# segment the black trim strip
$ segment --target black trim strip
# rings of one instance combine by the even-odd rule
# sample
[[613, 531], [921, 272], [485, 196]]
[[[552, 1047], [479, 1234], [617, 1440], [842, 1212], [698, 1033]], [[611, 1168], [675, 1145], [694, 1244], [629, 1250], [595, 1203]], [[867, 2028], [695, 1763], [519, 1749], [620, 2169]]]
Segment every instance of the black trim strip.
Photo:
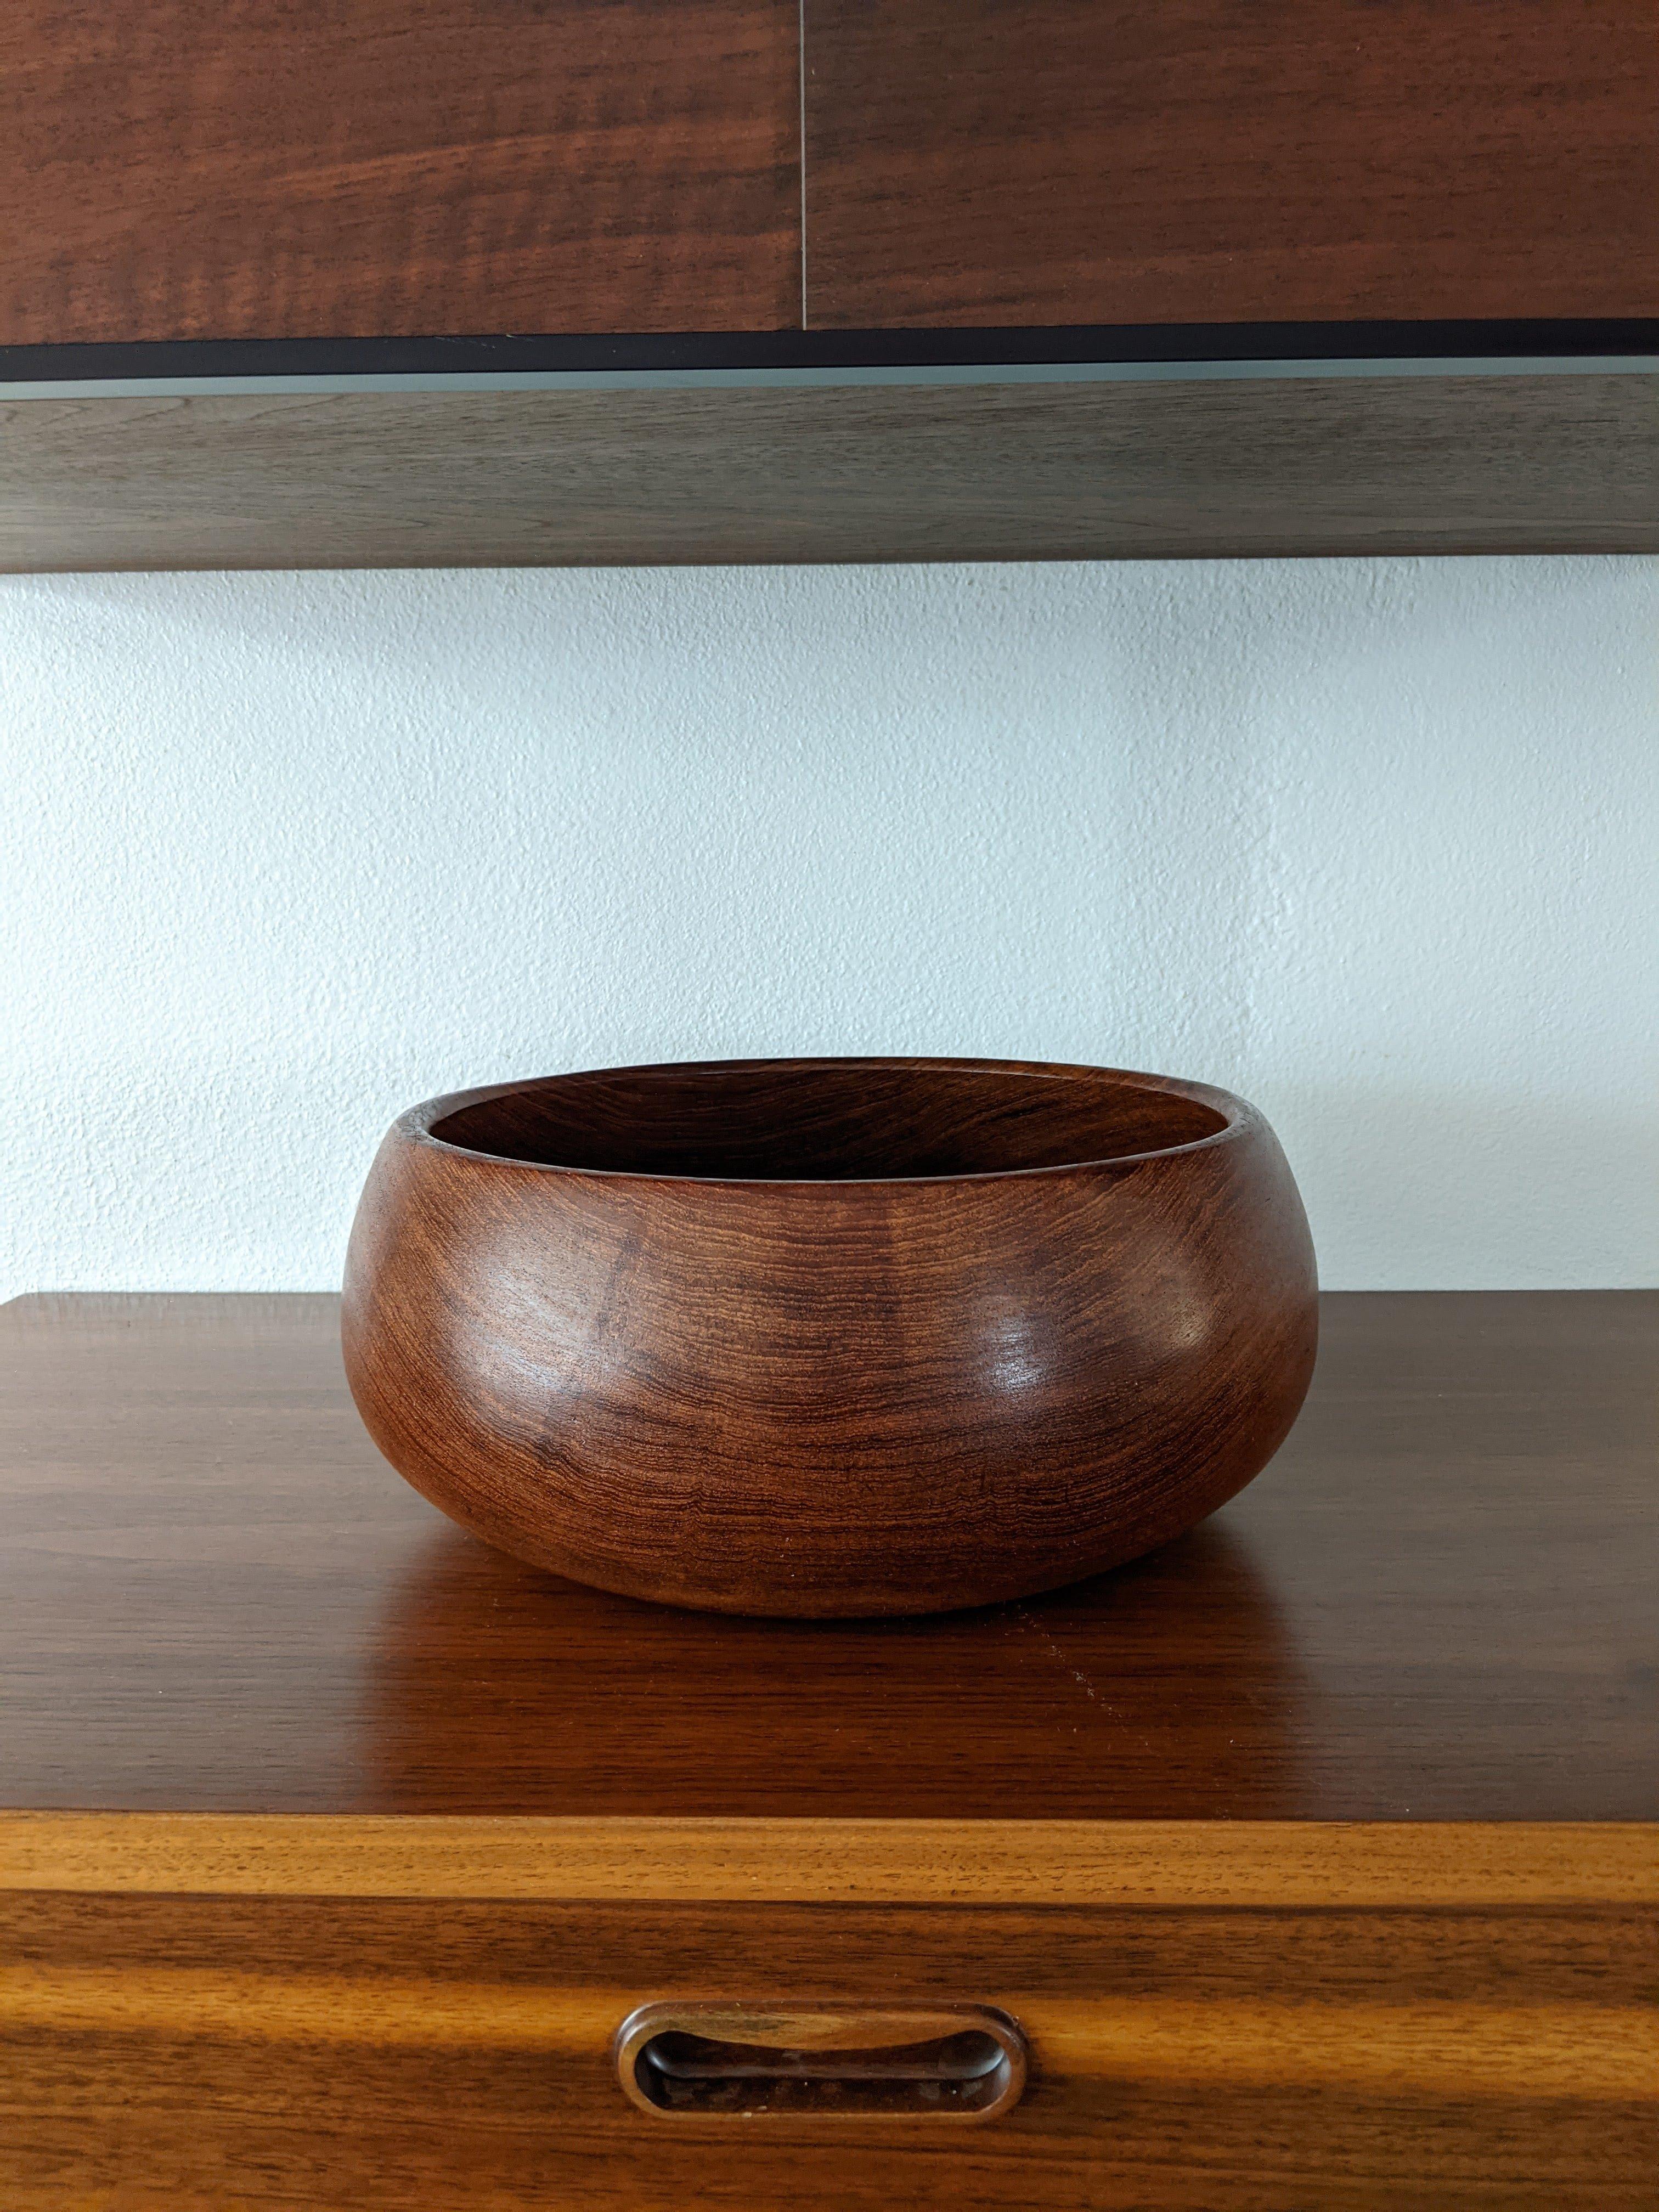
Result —
[[1659, 353], [1659, 318], [1595, 320], [1536, 319], [1125, 325], [908, 330], [194, 340], [129, 343], [0, 346], [0, 383], [253, 377], [586, 373], [600, 371], [882, 368], [1060, 363], [1601, 356]]

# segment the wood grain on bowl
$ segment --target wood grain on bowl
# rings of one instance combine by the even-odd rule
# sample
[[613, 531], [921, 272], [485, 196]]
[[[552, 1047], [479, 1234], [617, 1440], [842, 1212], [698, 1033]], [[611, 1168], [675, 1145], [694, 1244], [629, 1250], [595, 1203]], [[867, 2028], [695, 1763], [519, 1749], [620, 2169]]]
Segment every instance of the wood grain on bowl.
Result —
[[412, 1109], [387, 1134], [363, 1194], [349, 1256], [343, 1334], [352, 1394], [381, 1450], [417, 1488], [465, 1526], [522, 1559], [603, 1589], [723, 1611], [829, 1616], [932, 1611], [1050, 1589], [1155, 1548], [1194, 1524], [1251, 1480], [1284, 1439], [1306, 1393], [1317, 1334], [1313, 1253], [1296, 1188], [1272, 1132], [1253, 1108], [1210, 1087], [1112, 1071], [962, 1060], [769, 1060], [605, 1071], [463, 1093]]

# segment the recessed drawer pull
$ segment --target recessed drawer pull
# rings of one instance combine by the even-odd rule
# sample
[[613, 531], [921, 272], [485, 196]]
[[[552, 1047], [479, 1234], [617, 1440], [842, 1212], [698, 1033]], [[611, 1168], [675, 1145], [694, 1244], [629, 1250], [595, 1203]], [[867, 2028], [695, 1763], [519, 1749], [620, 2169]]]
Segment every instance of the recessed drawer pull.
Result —
[[858, 2118], [982, 2120], [999, 2116], [1018, 2102], [1026, 2077], [1026, 2048], [1019, 2029], [1007, 2015], [988, 2008], [965, 2006], [880, 2008], [820, 2006], [793, 2007], [663, 2002], [641, 2006], [622, 2024], [616, 2042], [617, 2065], [623, 2090], [641, 2109], [665, 2117], [743, 2117], [763, 2114]]

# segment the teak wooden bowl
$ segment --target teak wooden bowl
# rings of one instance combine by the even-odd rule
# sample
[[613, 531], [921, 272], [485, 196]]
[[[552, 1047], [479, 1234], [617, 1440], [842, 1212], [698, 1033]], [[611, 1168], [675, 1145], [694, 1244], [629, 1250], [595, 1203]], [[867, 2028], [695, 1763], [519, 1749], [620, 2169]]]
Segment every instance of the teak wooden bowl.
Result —
[[381, 1450], [411, 1483], [462, 1525], [522, 1559], [602, 1589], [718, 1611], [806, 1615], [902, 1614], [1006, 1599], [1061, 1585], [1165, 1543], [1238, 1492], [1271, 1458], [1302, 1406], [1316, 1348], [1315, 1257], [1297, 1191], [1272, 1130], [1253, 1107], [1218, 1090], [1139, 1073], [1020, 1063], [866, 1059], [730, 1062], [599, 1071], [453, 1094], [404, 1113], [379, 1151], [352, 1231], [343, 1314], [345, 1361], [354, 1398]]

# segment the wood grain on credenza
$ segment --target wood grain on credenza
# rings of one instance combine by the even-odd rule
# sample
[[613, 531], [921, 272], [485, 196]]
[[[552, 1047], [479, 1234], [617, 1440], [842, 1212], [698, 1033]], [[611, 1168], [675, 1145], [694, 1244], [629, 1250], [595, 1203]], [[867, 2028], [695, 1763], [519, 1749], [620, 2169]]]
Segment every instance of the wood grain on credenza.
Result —
[[[1650, 2182], [1658, 2041], [1650, 2000], [1652, 1904], [1441, 1907], [890, 1905], [887, 1907], [30, 1893], [0, 1897], [0, 2167], [9, 2208], [458, 2208], [728, 2206], [995, 2206], [1095, 2212], [1104, 2199], [1189, 2212], [1328, 2212], [1328, 2207], [1639, 2207]], [[988, 2002], [1013, 2014], [1029, 2038], [1033, 2073], [1018, 2109], [966, 2140], [939, 2121], [659, 2120], [624, 2103], [610, 2066], [610, 2039], [637, 2002], [669, 1996], [811, 1997], [843, 2002]]]
[[380, 1462], [346, 1397], [331, 1298], [26, 1299], [0, 1317], [0, 1802], [33, 1809], [689, 1816], [1318, 1820], [1615, 1820], [1659, 1817], [1654, 1589], [1659, 1580], [1655, 1455], [1659, 1293], [1328, 1296], [1319, 1365], [1304, 1415], [1267, 1473], [1200, 1530], [1135, 1567], [1040, 1601], [905, 1623], [773, 1623], [696, 1616], [602, 1595], [520, 1565], [452, 1528]]
[[[537, 1576], [450, 1529], [374, 1457], [345, 1400], [330, 1298], [35, 1298], [0, 1316], [0, 2199], [10, 2212], [527, 2212], [890, 2207], [1188, 2212], [1647, 2211], [1659, 2120], [1656, 1956], [1655, 1382], [1659, 1295], [1541, 1293], [1331, 1297], [1309, 1407], [1274, 1464], [1213, 1522], [1146, 1564], [1052, 1599], [893, 1625], [754, 1622], [668, 1613]], [[1029, 2087], [1010, 2115], [962, 2135], [944, 2120], [665, 2119], [623, 2099], [611, 2039], [643, 2002], [994, 2005], [1016, 2018], [1030, 2045]]]

